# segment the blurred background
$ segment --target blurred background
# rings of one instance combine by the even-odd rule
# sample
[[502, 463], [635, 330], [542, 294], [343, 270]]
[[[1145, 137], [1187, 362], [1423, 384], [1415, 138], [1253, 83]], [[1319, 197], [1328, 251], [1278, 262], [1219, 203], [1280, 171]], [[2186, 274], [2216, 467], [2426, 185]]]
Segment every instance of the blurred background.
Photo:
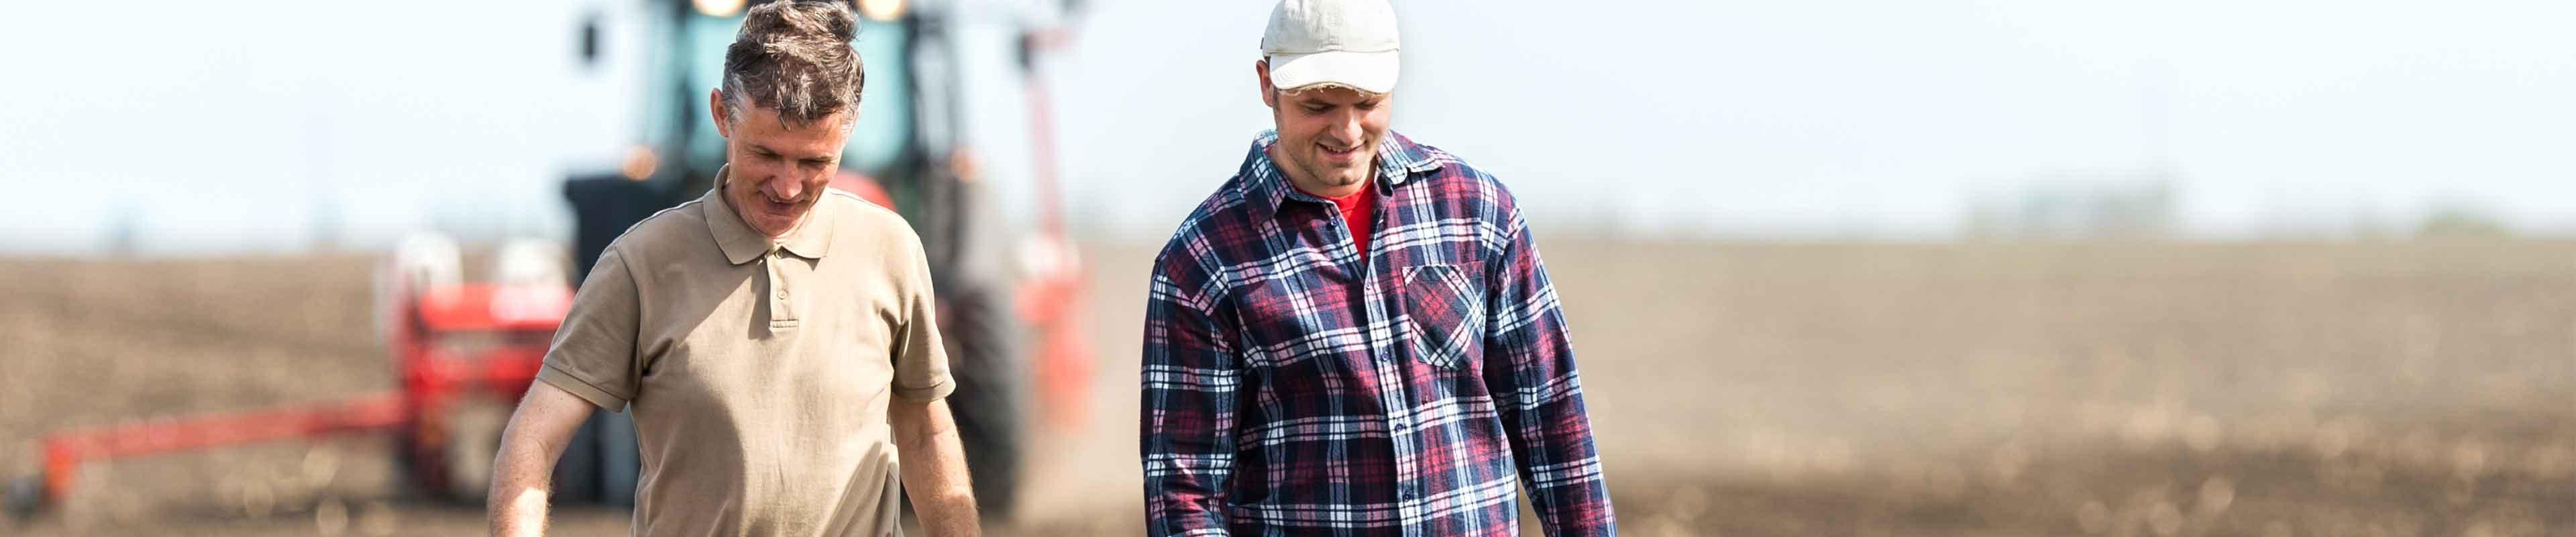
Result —
[[[1394, 129], [1493, 171], [1526, 207], [1568, 312], [1623, 530], [1654, 535], [2576, 535], [2576, 158], [2576, 37], [2560, 29], [2576, 7], [2543, 1], [2379, 2], [1398, 2], [1406, 50]], [[480, 532], [475, 475], [568, 290], [606, 239], [653, 210], [697, 196], [720, 160], [703, 105], [742, 2], [665, 0], [286, 2], [46, 2], [9, 6], [0, 35], [0, 183], [22, 200], [0, 214], [0, 474], [21, 517], [0, 518], [7, 534], [387, 535]], [[958, 402], [996, 534], [1131, 535], [1141, 527], [1135, 384], [1147, 267], [1180, 218], [1228, 176], [1267, 119], [1251, 70], [1268, 3], [1161, 0], [861, 0], [867, 99], [840, 184], [894, 206], [924, 232], [966, 388]], [[556, 528], [576, 533], [623, 533], [632, 483], [631, 426], [605, 413], [588, 426], [557, 478], [569, 488]]]

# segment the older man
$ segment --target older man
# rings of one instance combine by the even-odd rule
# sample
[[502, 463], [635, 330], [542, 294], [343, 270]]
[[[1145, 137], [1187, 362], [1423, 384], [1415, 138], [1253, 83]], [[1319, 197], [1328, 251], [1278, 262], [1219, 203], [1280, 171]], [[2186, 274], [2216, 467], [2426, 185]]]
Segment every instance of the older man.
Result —
[[955, 430], [943, 398], [954, 389], [936, 329], [931, 286], [918, 237], [896, 214], [825, 186], [834, 175], [859, 107], [862, 62], [851, 46], [856, 20], [841, 2], [774, 2], [752, 9], [726, 55], [723, 84], [708, 95], [712, 119], [726, 140], [726, 165], [705, 197], [660, 212], [629, 229], [601, 254], [558, 332], [541, 371], [504, 433], [489, 496], [491, 531], [497, 535], [534, 535], [543, 531], [550, 468], [591, 406], [633, 410], [643, 463], [632, 531], [639, 535], [886, 535], [896, 532], [900, 492], [908, 487], [926, 528], [937, 535], [971, 535], [977, 531], [975, 508]]
[[1142, 380], [1142, 453], [1149, 534], [1516, 535], [1516, 491], [1526, 490], [1550, 535], [1607, 535], [1616, 531], [1562, 315], [1523, 214], [1500, 182], [1457, 157], [1389, 131], [1398, 64], [1396, 20], [1386, 0], [1284, 0], [1274, 9], [1254, 69], [1276, 130], [1255, 139], [1236, 173], [1186, 219], [1154, 264], [1145, 328]]

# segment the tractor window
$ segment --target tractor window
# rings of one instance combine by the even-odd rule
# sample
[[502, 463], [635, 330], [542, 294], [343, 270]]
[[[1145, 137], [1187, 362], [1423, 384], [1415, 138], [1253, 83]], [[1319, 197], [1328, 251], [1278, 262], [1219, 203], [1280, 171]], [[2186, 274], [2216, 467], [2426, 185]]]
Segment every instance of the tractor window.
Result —
[[863, 59], [866, 79], [862, 94], [861, 113], [854, 132], [845, 148], [843, 167], [882, 178], [913, 141], [915, 131], [913, 124], [914, 111], [913, 86], [905, 44], [909, 40], [908, 29], [899, 23], [881, 22], [863, 17], [861, 30], [855, 44]]
[[[861, 97], [861, 113], [843, 154], [843, 169], [883, 177], [912, 140], [913, 98], [904, 44], [909, 36], [902, 24], [863, 19], [854, 47], [860, 52], [866, 77]], [[685, 53], [690, 54], [688, 79], [698, 96], [690, 105], [696, 112], [688, 158], [709, 170], [723, 161], [723, 141], [705, 107], [704, 93], [721, 85], [725, 49], [731, 44], [741, 23], [741, 17], [690, 16], [685, 24]]]

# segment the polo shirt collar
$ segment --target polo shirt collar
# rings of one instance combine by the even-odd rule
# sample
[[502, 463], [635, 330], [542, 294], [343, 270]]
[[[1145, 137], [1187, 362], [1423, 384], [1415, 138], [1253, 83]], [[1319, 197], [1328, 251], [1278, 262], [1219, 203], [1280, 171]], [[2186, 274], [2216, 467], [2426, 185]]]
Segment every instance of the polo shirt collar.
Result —
[[[816, 203], [806, 216], [804, 221], [782, 241], [774, 241], [750, 227], [730, 205], [723, 193], [729, 177], [729, 165], [720, 169], [713, 187], [700, 200], [716, 214], [704, 215], [711, 233], [729, 261], [737, 265], [749, 262], [770, 252], [773, 247], [783, 248], [792, 254], [810, 259], [819, 259], [828, 254], [833, 229], [828, 200]], [[827, 191], [824, 196], [833, 195]]]
[[[1323, 201], [1298, 190], [1290, 185], [1279, 165], [1270, 158], [1265, 149], [1278, 140], [1275, 130], [1264, 130], [1256, 137], [1237, 175], [1247, 178], [1245, 197], [1265, 209], [1275, 210], [1285, 200], [1291, 198], [1313, 201]], [[1388, 185], [1382, 193], [1406, 182], [1415, 174], [1435, 171], [1441, 168], [1439, 161], [1430, 157], [1424, 148], [1391, 129], [1380, 143], [1376, 164], [1378, 175], [1372, 186]]]

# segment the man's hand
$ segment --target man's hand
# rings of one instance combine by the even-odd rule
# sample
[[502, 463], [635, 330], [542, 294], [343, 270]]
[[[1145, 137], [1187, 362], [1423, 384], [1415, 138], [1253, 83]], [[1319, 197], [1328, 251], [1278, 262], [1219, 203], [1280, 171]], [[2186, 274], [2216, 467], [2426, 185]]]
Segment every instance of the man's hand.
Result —
[[487, 497], [487, 516], [490, 534], [496, 536], [535, 536], [544, 534], [551, 472], [569, 439], [595, 406], [546, 382], [533, 382], [502, 434]]
[[952, 415], [944, 400], [920, 402], [894, 397], [889, 406], [890, 420], [897, 445], [903, 484], [927, 533], [939, 537], [970, 537], [980, 535], [978, 514], [959, 438]]

